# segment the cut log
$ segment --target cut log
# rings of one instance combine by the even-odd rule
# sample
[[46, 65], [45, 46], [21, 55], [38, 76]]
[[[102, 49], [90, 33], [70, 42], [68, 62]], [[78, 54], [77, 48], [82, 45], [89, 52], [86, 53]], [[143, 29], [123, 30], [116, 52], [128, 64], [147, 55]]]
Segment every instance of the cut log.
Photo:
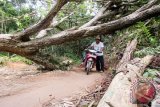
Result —
[[[100, 101], [98, 105], [98, 107], [138, 107], [138, 105], [136, 104], [132, 104], [130, 101], [130, 92], [132, 81], [137, 78], [137, 74], [138, 76], [142, 76], [141, 75], [145, 69], [151, 62], [153, 58], [154, 57], [149, 55], [145, 57], [140, 59], [141, 58], [136, 58], [132, 60], [131, 61], [130, 57], [136, 46], [136, 39], [135, 39], [127, 46], [126, 50], [130, 49], [128, 50], [130, 51], [125, 51], [124, 55], [122, 59], [118, 65], [119, 68], [121, 69], [119, 73], [115, 76], [110, 85], [108, 89], [103, 97]], [[125, 68], [124, 65], [124, 61], [125, 63]], [[134, 48], [130, 48], [133, 47], [134, 45]], [[127, 73], [123, 73], [126, 72], [127, 70]], [[123, 61], [123, 65], [122, 63]], [[125, 59], [127, 60], [124, 60]]]
[[126, 68], [127, 63], [131, 60], [132, 54], [133, 52], [136, 48], [137, 43], [137, 39], [134, 39], [132, 42], [127, 44], [127, 49], [126, 47], [125, 51], [121, 60], [118, 64], [116, 70], [118, 72], [124, 71], [125, 73], [127, 71]]

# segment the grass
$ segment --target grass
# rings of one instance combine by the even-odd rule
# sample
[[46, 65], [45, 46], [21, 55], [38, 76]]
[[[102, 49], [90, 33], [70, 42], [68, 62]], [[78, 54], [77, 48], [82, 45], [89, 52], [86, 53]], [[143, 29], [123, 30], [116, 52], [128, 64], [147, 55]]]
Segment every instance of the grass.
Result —
[[4, 55], [0, 54], [0, 65], [5, 65], [6, 63], [11, 61], [12, 62], [23, 62], [29, 65], [32, 65], [34, 63], [32, 61], [25, 58], [17, 55], [9, 57]]
[[23, 62], [29, 65], [32, 65], [34, 63], [32, 61], [23, 57], [17, 55], [15, 56], [10, 58], [9, 60], [12, 62]]

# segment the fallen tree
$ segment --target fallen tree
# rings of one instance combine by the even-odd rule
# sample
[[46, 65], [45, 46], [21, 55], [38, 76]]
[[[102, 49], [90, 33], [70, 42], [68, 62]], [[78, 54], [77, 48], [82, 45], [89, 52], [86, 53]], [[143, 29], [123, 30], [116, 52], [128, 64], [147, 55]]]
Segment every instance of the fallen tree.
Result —
[[131, 43], [129, 43], [127, 47], [121, 60], [117, 66], [117, 70], [116, 68], [117, 74], [112, 81], [108, 89], [101, 100], [98, 105], [98, 107], [137, 107], [137, 104], [132, 104], [130, 101], [130, 95], [131, 83], [136, 79], [140, 77], [143, 73], [145, 69], [151, 62], [153, 58], [153, 56], [146, 56], [143, 58], [136, 58], [132, 59], [132, 57], [131, 57], [134, 50], [136, 49], [137, 41], [135, 38]]
[[152, 17], [158, 16], [160, 13], [160, 5], [155, 5], [157, 1], [158, 0], [153, 0], [139, 9], [134, 12], [133, 13], [115, 20], [111, 20], [111, 21], [99, 24], [97, 22], [103, 18], [106, 18], [117, 13], [117, 11], [111, 11], [109, 7], [112, 5], [109, 3], [113, 1], [111, 1], [107, 2], [106, 7], [104, 7], [100, 10], [99, 14], [92, 19], [92, 20], [78, 28], [70, 29], [61, 32], [53, 35], [51, 36], [47, 36], [40, 38], [30, 39], [30, 37], [43, 30], [46, 30], [50, 25], [52, 20], [57, 14], [64, 5], [70, 1], [68, 0], [57, 0], [54, 6], [48, 14], [43, 20], [32, 26], [23, 31], [13, 34], [0, 34], [0, 51], [8, 52], [23, 56], [33, 61], [46, 67], [46, 69], [50, 69], [51, 70], [59, 68], [58, 65], [52, 63], [52, 60], [54, 63], [55, 58], [49, 55], [45, 55], [39, 50], [47, 46], [62, 44], [62, 43], [67, 42], [73, 41], [79, 39], [85, 38], [91, 36], [103, 34], [108, 34], [114, 32], [114, 31], [122, 29], [132, 25], [139, 21], [142, 21]]

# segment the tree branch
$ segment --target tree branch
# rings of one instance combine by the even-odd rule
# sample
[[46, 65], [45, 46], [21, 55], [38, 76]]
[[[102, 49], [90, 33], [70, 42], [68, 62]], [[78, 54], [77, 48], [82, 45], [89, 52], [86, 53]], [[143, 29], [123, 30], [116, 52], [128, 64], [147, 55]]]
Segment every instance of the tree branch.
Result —
[[117, 20], [116, 20], [106, 23], [95, 26], [87, 27], [81, 29], [68, 31], [68, 30], [62, 32], [49, 37], [45, 37], [40, 39], [35, 40], [23, 43], [19, 43], [19, 46], [24, 47], [42, 47], [46, 46], [53, 45], [61, 44], [65, 42], [76, 40], [78, 39], [87, 37], [102, 34], [108, 34], [117, 30], [119, 30], [134, 24], [138, 21], [141, 21], [149, 18], [154, 16], [158, 16], [160, 13], [160, 5], [157, 5], [141, 12], [135, 12], [127, 16], [121, 18]]
[[140, 12], [145, 10], [151, 7], [157, 3], [159, 1], [157, 0], [150, 0], [150, 2], [149, 2], [137, 10], [136, 11], [136, 12]]
[[94, 25], [94, 23], [102, 18], [105, 12], [111, 4], [111, 1], [107, 1], [109, 2], [103, 7], [102, 7], [95, 17], [92, 19], [87, 23], [86, 23], [80, 27], [80, 29], [86, 27], [88, 27]]
[[59, 11], [63, 6], [64, 5], [69, 1], [67, 0], [57, 0], [55, 4], [48, 14], [43, 20], [36, 24], [30, 27], [23, 31], [19, 32], [13, 36], [15, 36], [15, 40], [16, 39], [24, 41], [28, 41], [29, 40], [29, 36], [31, 36], [36, 33], [42, 30], [43, 29], [47, 28], [50, 24], [52, 20], [57, 14]]
[[41, 30], [35, 38], [41, 38], [45, 36], [47, 36], [47, 32], [52, 30], [54, 30], [52, 29], [56, 27], [64, 21], [70, 16], [74, 13], [73, 11], [70, 15], [63, 18], [58, 22], [52, 23], [50, 27], [45, 29]]
[[[117, 12], [116, 11], [112, 11], [108, 10], [107, 12], [107, 10], [110, 6], [112, 3], [111, 1], [108, 1], [105, 6], [104, 5], [93, 19], [92, 19], [87, 23], [86, 23], [80, 27], [80, 29], [86, 27], [92, 26], [97, 24], [97, 20], [98, 21], [106, 17], [112, 16], [116, 14]], [[137, 12], [138, 12], [142, 11], [151, 7], [157, 3], [157, 0], [152, 0], [146, 4], [136, 11]], [[131, 2], [127, 1], [127, 3], [131, 3], [130, 2], [132, 3], [137, 1], [135, 0], [133, 1], [129, 1]]]

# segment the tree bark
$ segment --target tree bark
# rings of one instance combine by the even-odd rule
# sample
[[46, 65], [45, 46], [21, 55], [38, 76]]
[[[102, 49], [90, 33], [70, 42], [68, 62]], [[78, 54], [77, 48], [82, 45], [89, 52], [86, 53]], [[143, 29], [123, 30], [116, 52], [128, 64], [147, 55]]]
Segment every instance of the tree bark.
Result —
[[145, 10], [151, 7], [157, 3], [159, 1], [157, 0], [149, 0], [151, 1], [137, 10], [136, 11], [136, 12], [140, 12]]
[[131, 59], [132, 58], [132, 54], [136, 48], [137, 44], [137, 39], [134, 39], [132, 42], [127, 44], [127, 48], [126, 48], [122, 58], [118, 64], [116, 68], [117, 73], [123, 71], [127, 72], [127, 71], [126, 67], [128, 63]]
[[[70, 15], [65, 17], [63, 18], [58, 22], [57, 21], [53, 23], [51, 23], [50, 27], [45, 29], [41, 30], [35, 38], [38, 39], [36, 38], [41, 38], [47, 36], [47, 32], [52, 30], [59, 25], [64, 21], [69, 18], [69, 17], [70, 16], [74, 13], [72, 12]], [[62, 31], [63, 31], [63, 30], [62, 29]]]
[[80, 29], [83, 28], [95, 25], [97, 22], [98, 21], [103, 18], [113, 14], [116, 12], [113, 12], [107, 11], [109, 13], [105, 14], [106, 12], [106, 10], [110, 7], [111, 3], [111, 1], [108, 1], [108, 3], [100, 9], [100, 10], [95, 17], [88, 22], [81, 26]]
[[[108, 89], [105, 94], [101, 100], [98, 105], [98, 107], [137, 107], [137, 105], [136, 104], [132, 104], [130, 101], [130, 94], [131, 84], [130, 79], [133, 78], [133, 79], [136, 78], [136, 72], [140, 75], [141, 72], [143, 72], [144, 68], [150, 63], [153, 57], [154, 56], [147, 56], [143, 58], [142, 58], [140, 62], [137, 64], [143, 65], [143, 67], [138, 67], [135, 65], [128, 65], [128, 69], [129, 71], [126, 75], [122, 72], [118, 73], [114, 78], [111, 83]], [[131, 67], [131, 71], [130, 69]], [[144, 62], [146, 63], [143, 63]]]
[[17, 44], [19, 45], [17, 46], [24, 47], [42, 47], [52, 45], [61, 44], [65, 42], [69, 42], [75, 40], [88, 37], [91, 36], [104, 34], [108, 34], [113, 32], [117, 30], [119, 30], [134, 24], [139, 21], [141, 21], [149, 18], [154, 16], [158, 16], [159, 13], [160, 15], [160, 5], [157, 5], [141, 12], [135, 12], [127, 16], [121, 18], [117, 20], [116, 20], [106, 23], [95, 26], [87, 27], [81, 29], [75, 30], [67, 30], [51, 36], [27, 42]]
[[27, 58], [31, 60], [40, 65], [43, 65], [44, 69], [49, 70], [61, 69], [60, 66], [60, 62], [57, 61], [59, 60], [56, 60], [53, 56], [45, 54], [39, 52], [33, 55], [29, 55], [25, 56]]
[[[98, 107], [137, 107], [137, 104], [132, 104], [130, 101], [130, 95], [131, 83], [137, 78], [137, 74], [139, 76], [141, 76], [141, 75], [145, 69], [151, 62], [153, 58], [153, 56], [147, 56], [141, 59], [140, 58], [136, 58], [132, 60], [131, 59], [132, 53], [135, 49], [137, 43], [134, 39], [127, 47], [123, 57], [118, 66], [117, 70], [121, 69], [120, 70], [120, 72], [115, 76], [110, 85], [108, 89], [103, 97], [100, 101], [98, 105]], [[124, 64], [125, 62], [125, 67], [124, 67], [123, 63]], [[126, 72], [127, 70], [127, 73], [123, 73]]]
[[31, 40], [29, 38], [29, 36], [31, 36], [36, 33], [48, 27], [51, 23], [51, 22], [53, 19], [64, 5], [69, 1], [67, 0], [57, 0], [55, 4], [48, 14], [43, 20], [32, 26], [28, 28], [21, 32], [19, 32], [14, 35], [15, 37], [15, 39], [23, 41], [27, 41]]

